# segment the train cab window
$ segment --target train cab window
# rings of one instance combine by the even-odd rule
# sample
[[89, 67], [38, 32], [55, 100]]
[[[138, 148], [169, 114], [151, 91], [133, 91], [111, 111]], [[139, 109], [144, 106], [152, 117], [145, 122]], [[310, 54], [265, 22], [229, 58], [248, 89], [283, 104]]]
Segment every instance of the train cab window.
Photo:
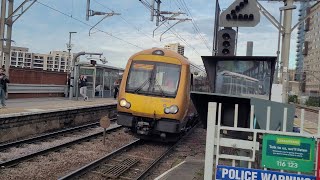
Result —
[[170, 97], [175, 97], [179, 86], [181, 66], [172, 64], [153, 62], [134, 62], [130, 68], [129, 75], [126, 87], [126, 92], [150, 95]]
[[157, 92], [161, 91], [161, 89], [164, 93], [172, 95], [175, 95], [178, 87], [180, 76], [180, 68], [178, 65], [166, 64], [161, 64], [156, 67], [156, 84], [154, 87], [154, 91]]
[[130, 72], [128, 80], [126, 89], [128, 90], [132, 90], [136, 91], [140, 90], [142, 91], [146, 91], [148, 90], [151, 83], [150, 81], [152, 74], [153, 68], [154, 70], [154, 65], [150, 64], [136, 63], [134, 63], [130, 69]]

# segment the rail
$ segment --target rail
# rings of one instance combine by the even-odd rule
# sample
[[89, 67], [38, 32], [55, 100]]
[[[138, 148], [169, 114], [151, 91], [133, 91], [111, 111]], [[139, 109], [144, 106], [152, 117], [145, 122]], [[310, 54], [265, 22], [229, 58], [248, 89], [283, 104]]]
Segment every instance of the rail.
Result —
[[80, 176], [93, 169], [97, 167], [102, 163], [104, 162], [112, 156], [113, 156], [118, 153], [128, 149], [142, 142], [140, 141], [142, 140], [138, 139], [134, 141], [124, 146], [123, 146], [116, 150], [97, 160], [92, 162], [93, 163], [87, 164], [87, 165], [68, 174], [67, 175], [60, 178], [58, 179], [61, 180], [73, 179]]
[[305, 109], [307, 111], [311, 112], [318, 113], [320, 109], [319, 108], [304, 106], [306, 105], [293, 104], [297, 107], [295, 108], [301, 109]]
[[[138, 139], [128, 144], [123, 146], [99, 159], [88, 164], [58, 179], [61, 180], [74, 179], [80, 177], [80, 176], [89, 172], [96, 168], [103, 163], [107, 161], [112, 157], [115, 156], [120, 153], [126, 151], [131, 148], [143, 142], [143, 141]], [[164, 152], [149, 165], [141, 174], [137, 174], [137, 177], [135, 177], [136, 180], [145, 179], [145, 178], [152, 169], [167, 155], [174, 149], [176, 148], [179, 143], [192, 133], [197, 126], [197, 123], [193, 128], [188, 131], [181, 139], [172, 145]]]
[[[77, 131], [88, 128], [96, 126], [100, 125], [99, 124], [99, 122], [95, 122], [95, 123], [88, 124], [80, 126], [70, 128], [61, 130], [55, 132], [49, 133], [34, 137], [17, 141], [12, 142], [3, 144], [0, 144], [0, 151], [13, 147], [18, 146], [22, 144], [33, 143], [31, 142], [41, 141], [41, 140], [49, 138], [63, 134], [72, 132]], [[111, 121], [117, 120], [116, 119], [116, 118], [111, 119]]]
[[[31, 159], [37, 156], [45, 154], [51, 152], [59, 150], [59, 149], [68, 147], [72, 145], [77, 144], [84, 141], [94, 138], [103, 134], [103, 132], [99, 132], [97, 133], [80, 138], [73, 141], [69, 142], [56, 146], [42, 150], [37, 152], [13, 159], [0, 163], [0, 167], [2, 168], [14, 165], [26, 160]], [[121, 126], [117, 126], [113, 128], [106, 130], [109, 132], [117, 130], [123, 127]]]

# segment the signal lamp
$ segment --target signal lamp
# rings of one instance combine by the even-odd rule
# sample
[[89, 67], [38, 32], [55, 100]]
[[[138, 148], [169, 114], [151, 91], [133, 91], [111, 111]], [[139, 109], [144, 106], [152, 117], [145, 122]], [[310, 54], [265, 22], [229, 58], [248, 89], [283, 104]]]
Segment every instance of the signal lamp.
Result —
[[218, 51], [217, 55], [220, 56], [230, 56], [234, 55], [235, 47], [236, 31], [231, 28], [226, 28], [218, 31]]
[[244, 18], [242, 14], [239, 14], [238, 19], [241, 20]]
[[252, 14], [249, 15], [249, 20], [253, 20], [254, 19], [254, 15]]
[[237, 15], [235, 13], [233, 16], [233, 19], [237, 19]]
[[230, 42], [228, 41], [224, 41], [223, 44], [224, 47], [229, 47], [230, 46]]
[[240, 10], [240, 6], [236, 6], [235, 9], [238, 13]]
[[96, 61], [94, 60], [90, 60], [90, 65], [91, 63], [94, 67], [96, 65]]
[[223, 49], [222, 52], [222, 54], [226, 55], [230, 53], [231, 52], [227, 49]]
[[228, 33], [224, 33], [222, 36], [223, 39], [225, 40], [229, 40], [231, 38], [229, 34]]
[[239, 7], [240, 5], [241, 10], [244, 6], [244, 2], [240, 2]]

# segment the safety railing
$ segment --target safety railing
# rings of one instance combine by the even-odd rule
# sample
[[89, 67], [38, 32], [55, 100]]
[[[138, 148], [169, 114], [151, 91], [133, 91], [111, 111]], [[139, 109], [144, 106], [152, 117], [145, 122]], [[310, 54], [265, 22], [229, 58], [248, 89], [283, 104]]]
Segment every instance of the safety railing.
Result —
[[[320, 172], [318, 162], [319, 155], [318, 140], [320, 133], [320, 111], [318, 118], [318, 126], [317, 134], [311, 134], [304, 131], [305, 114], [305, 110], [301, 108], [301, 116], [299, 124], [300, 132], [287, 132], [287, 126], [288, 108], [283, 108], [283, 118], [281, 131], [270, 130], [271, 106], [267, 107], [266, 122], [266, 129], [255, 129], [255, 123], [254, 106], [251, 104], [250, 119], [250, 124], [248, 128], [238, 127], [238, 104], [235, 105], [233, 126], [225, 126], [221, 124], [221, 119], [222, 103], [210, 102], [208, 108], [208, 118], [205, 161], [205, 179], [212, 179], [214, 172], [221, 176], [223, 175], [227, 176], [229, 168], [235, 167], [231, 172], [237, 172], [237, 175], [242, 172], [246, 175], [258, 173], [264, 175], [265, 171], [270, 170], [281, 178], [286, 176], [285, 172], [296, 172], [299, 176], [312, 179]], [[246, 138], [234, 136], [231, 137], [232, 132], [246, 134]], [[225, 179], [232, 179], [230, 173]], [[307, 173], [307, 175], [300, 175], [301, 171]], [[247, 169], [237, 168], [236, 166], [247, 168]], [[300, 143], [305, 145], [301, 148]], [[278, 174], [273, 171], [279, 171]], [[232, 165], [229, 167], [224, 165]]]
[[59, 85], [41, 84], [16, 84], [10, 83], [8, 86], [8, 93], [18, 93], [16, 94], [23, 93], [64, 93], [66, 88], [66, 85]]

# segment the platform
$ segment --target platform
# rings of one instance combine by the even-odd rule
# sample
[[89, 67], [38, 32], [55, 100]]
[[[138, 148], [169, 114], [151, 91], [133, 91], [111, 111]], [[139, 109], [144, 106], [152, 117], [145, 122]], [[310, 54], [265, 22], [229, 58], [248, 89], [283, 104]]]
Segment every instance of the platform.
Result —
[[38, 114], [50, 112], [54, 112], [61, 111], [78, 109], [94, 107], [101, 106], [116, 104], [118, 102], [112, 98], [98, 98], [90, 99], [87, 101], [83, 101], [82, 99], [76, 100], [70, 100], [67, 98], [28, 98], [24, 99], [10, 99], [6, 101], [6, 108], [0, 108], [0, 118], [19, 116]]
[[33, 98], [29, 99], [14, 99], [6, 101], [7, 107], [0, 109], [0, 143], [3, 142], [15, 140], [28, 137], [34, 135], [53, 131], [65, 128], [67, 128], [89, 123], [99, 122], [100, 118], [114, 114], [116, 106], [116, 100], [109, 98], [101, 98], [89, 99], [88, 101], [78, 100], [70, 100], [67, 98]]
[[204, 160], [199, 159], [195, 159], [187, 157], [185, 160], [156, 178], [154, 179], [157, 180], [198, 180], [203, 179], [204, 164]]

